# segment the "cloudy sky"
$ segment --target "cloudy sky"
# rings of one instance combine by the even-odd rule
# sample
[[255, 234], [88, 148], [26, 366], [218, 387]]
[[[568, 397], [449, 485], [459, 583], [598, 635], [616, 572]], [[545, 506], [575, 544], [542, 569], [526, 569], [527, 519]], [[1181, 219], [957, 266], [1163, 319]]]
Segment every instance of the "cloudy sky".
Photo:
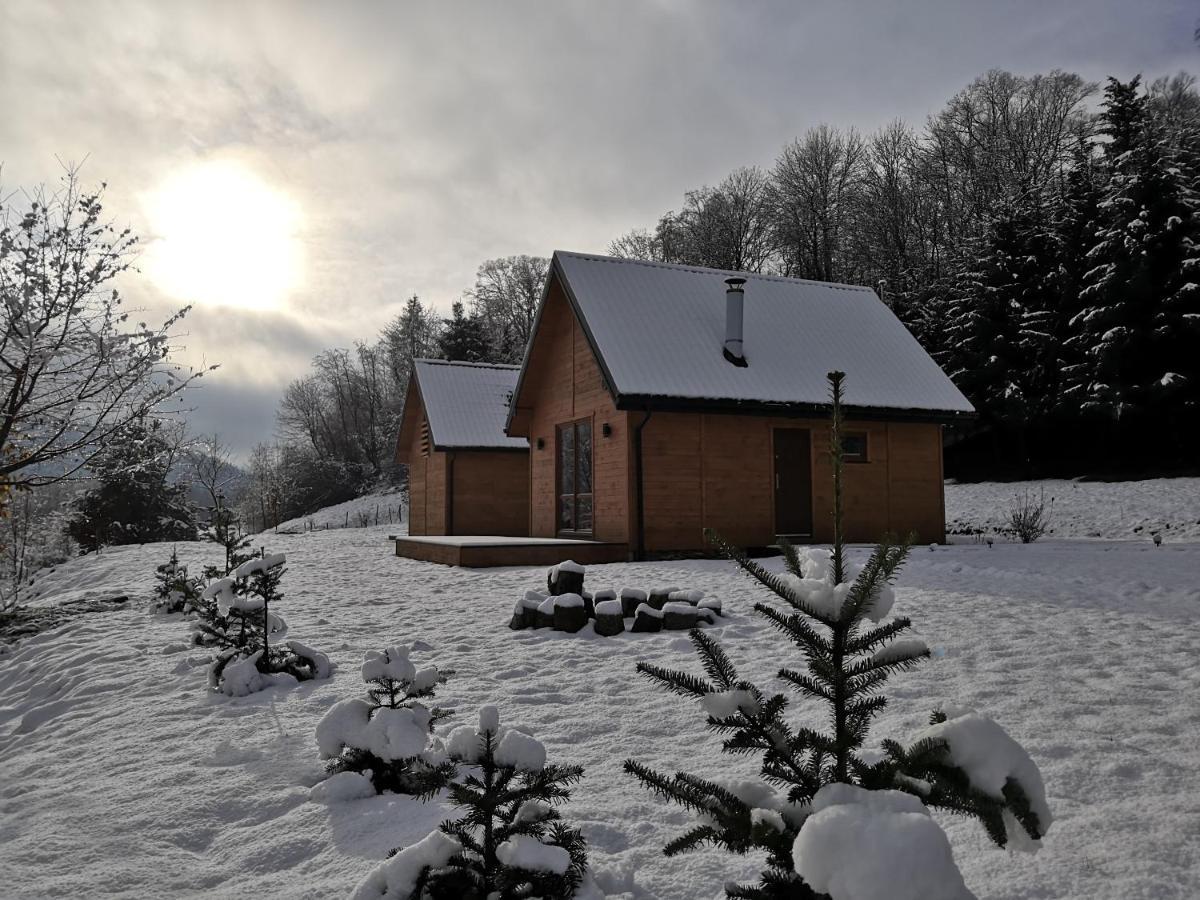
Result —
[[191, 400], [194, 431], [220, 431], [240, 452], [271, 436], [278, 393], [320, 349], [371, 338], [413, 293], [445, 310], [472, 283], [477, 264], [490, 257], [564, 249], [603, 251], [609, 239], [678, 205], [683, 191], [715, 181], [740, 164], [769, 165], [783, 144], [822, 121], [870, 131], [896, 117], [917, 123], [989, 67], [1028, 74], [1060, 67], [1096, 79], [1200, 70], [1200, 55], [1192, 39], [1200, 7], [1194, 0], [922, 0], [918, 2], [740, 2], [645, 0], [509, 2], [43, 2], [0, 0], [0, 187], [4, 194], [59, 177], [62, 162], [84, 162], [83, 179], [108, 184], [108, 209], [142, 236], [140, 272], [123, 286], [128, 297], [154, 315], [193, 301], [180, 358], [222, 364]]

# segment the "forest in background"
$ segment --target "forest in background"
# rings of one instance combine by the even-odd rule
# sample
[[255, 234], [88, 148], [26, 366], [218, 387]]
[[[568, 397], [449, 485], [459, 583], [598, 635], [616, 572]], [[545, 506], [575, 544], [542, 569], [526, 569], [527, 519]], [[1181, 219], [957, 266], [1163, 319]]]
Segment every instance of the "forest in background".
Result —
[[[868, 136], [822, 124], [784, 146], [770, 168], [740, 167], [717, 184], [686, 192], [679, 208], [612, 240], [608, 252], [633, 258], [872, 286], [980, 411], [977, 420], [948, 430], [947, 476], [990, 480], [1049, 476], [1132, 477], [1193, 473], [1200, 446], [1200, 314], [1197, 189], [1200, 174], [1200, 98], [1192, 75], [1094, 85], [1063, 71], [1025, 78], [993, 70], [964, 88], [919, 129], [897, 121]], [[288, 385], [277, 411], [276, 439], [256, 446], [246, 466], [237, 466], [218, 436], [191, 436], [167, 409], [201, 374], [170, 362], [170, 335], [186, 308], [157, 325], [124, 330], [119, 294], [105, 286], [132, 263], [136, 238], [102, 219], [102, 192], [85, 192], [69, 169], [58, 188], [33, 193], [29, 210], [6, 209], [0, 219], [0, 292], [10, 299], [3, 343], [6, 365], [19, 374], [7, 396], [0, 480], [0, 609], [14, 604], [28, 572], [83, 547], [194, 537], [200, 524], [231, 516], [254, 532], [387, 485], [403, 488], [406, 474], [392, 457], [414, 357], [518, 363], [524, 354], [548, 268], [545, 258], [516, 255], [482, 262], [473, 284], [445, 317], [414, 295], [374, 339], [318, 354], [307, 374]]]
[[[1197, 188], [1200, 177], [1200, 98], [1193, 75], [1097, 85], [1061, 70], [1027, 77], [993, 70], [972, 82], [918, 128], [897, 120], [868, 135], [829, 125], [815, 126], [783, 148], [771, 168], [739, 167], [717, 184], [687, 191], [680, 207], [613, 240], [608, 252], [625, 257], [866, 285], [874, 288], [979, 409], [978, 420], [949, 434], [947, 474], [960, 477], [1125, 476], [1190, 470], [1200, 445], [1200, 314]], [[413, 357], [520, 362], [548, 266], [544, 258], [516, 256], [483, 262], [474, 284], [444, 319], [415, 295], [375, 340], [319, 354], [309, 374], [289, 385], [278, 411], [279, 439], [254, 451], [247, 489], [263, 520], [282, 520], [349, 497], [381, 479], [401, 479], [390, 459]]]

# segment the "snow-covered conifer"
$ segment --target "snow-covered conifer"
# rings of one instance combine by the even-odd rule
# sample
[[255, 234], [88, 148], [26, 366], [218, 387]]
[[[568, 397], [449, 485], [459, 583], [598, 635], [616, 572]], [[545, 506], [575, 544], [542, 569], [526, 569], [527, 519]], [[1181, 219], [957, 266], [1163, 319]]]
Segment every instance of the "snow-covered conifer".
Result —
[[239, 581], [235, 570], [228, 575], [211, 580], [201, 592], [197, 607], [198, 617], [193, 630], [193, 643], [202, 646], [215, 647], [223, 651], [252, 649], [264, 643], [259, 633], [265, 623], [270, 635], [282, 635], [287, 629], [286, 621], [272, 611], [260, 616], [260, 600], [251, 594], [249, 583], [244, 579]]
[[1191, 142], [1173, 138], [1152, 115], [1137, 77], [1126, 84], [1111, 78], [1106, 89], [1101, 131], [1109, 138], [1104, 151], [1109, 178], [1097, 241], [1088, 254], [1092, 266], [1081, 294], [1083, 308], [1072, 321], [1076, 334], [1073, 340], [1084, 361], [1072, 368], [1075, 399], [1085, 408], [1100, 411], [1119, 423], [1131, 414], [1162, 410], [1193, 412], [1200, 406], [1200, 363], [1194, 347], [1200, 330], [1200, 198], [1196, 184], [1197, 158]]
[[76, 498], [65, 530], [86, 553], [104, 546], [169, 541], [195, 541], [197, 531], [192, 510], [187, 501], [187, 485], [170, 480], [171, 462], [175, 452], [175, 437], [161, 420], [147, 419], [132, 421], [120, 428], [99, 448], [90, 465], [96, 484]]
[[227, 505], [223, 494], [217, 493], [214, 506], [210, 507], [210, 523], [204, 537], [223, 547], [225, 555], [224, 568], [219, 570], [216, 566], [205, 567], [206, 578], [215, 579], [229, 575], [234, 569], [253, 558], [254, 554], [249, 550], [251, 541], [242, 528], [241, 522], [235, 510]]
[[1049, 202], [1032, 191], [1003, 205], [994, 215], [988, 234], [977, 241], [970, 261], [956, 277], [956, 295], [947, 303], [944, 323], [945, 345], [938, 357], [957, 386], [970, 396], [986, 426], [1014, 431], [1019, 456], [1026, 458], [1025, 430], [1042, 423], [1056, 400], [1059, 346], [1062, 336], [1055, 313], [1061, 306], [1058, 248]]
[[[698, 814], [702, 821], [663, 848], [669, 856], [709, 843], [736, 853], [765, 851], [768, 866], [757, 885], [727, 886], [727, 895], [736, 898], [807, 898], [916, 900], [969, 897], [926, 809], [942, 809], [977, 817], [997, 844], [1020, 849], [1036, 844], [1051, 823], [1040, 774], [1029, 756], [992, 721], [974, 713], [935, 713], [930, 727], [905, 743], [886, 739], [879, 750], [864, 747], [872, 720], [888, 703], [881, 689], [891, 674], [911, 668], [930, 654], [923, 641], [904, 635], [912, 623], [901, 616], [886, 622], [895, 598], [890, 584], [906, 558], [909, 543], [884, 539], [861, 567], [848, 560], [844, 543], [841, 432], [842, 373], [829, 373], [833, 409], [830, 442], [833, 473], [834, 540], [832, 550], [799, 550], [783, 542], [786, 573], [774, 574], [710, 533], [715, 545], [784, 604], [756, 603], [755, 610], [799, 648], [805, 666], [780, 668], [778, 678], [827, 712], [828, 730], [788, 722], [788, 696], [768, 693], [743, 678], [717, 642], [700, 630], [690, 632], [707, 677], [640, 662], [638, 671], [673, 693], [697, 699], [711, 728], [725, 735], [726, 752], [761, 754], [761, 783], [732, 785], [683, 773], [668, 776], [630, 759], [624, 768], [650, 789]], [[928, 878], [897, 879], [888, 874], [905, 849], [892, 846], [898, 840], [939, 872], [935, 891]], [[830, 871], [857, 865], [871, 855], [878, 880], [865, 883], [853, 871]], [[854, 807], [826, 815], [821, 810], [833, 805]], [[823, 850], [831, 845], [846, 850], [834, 856]]]
[[287, 679], [304, 680], [327, 677], [333, 669], [327, 656], [293, 640], [285, 641], [282, 646], [271, 644], [271, 635], [282, 631], [286, 627], [279, 618], [271, 613], [270, 604], [283, 598], [279, 586], [284, 572], [285, 554], [264, 554], [240, 564], [228, 577], [210, 583], [201, 594], [215, 609], [215, 618], [210, 619], [206, 610], [198, 624], [198, 634], [223, 649], [214, 662], [209, 673], [210, 687], [233, 696], [251, 693]]
[[349, 698], [333, 706], [317, 725], [316, 738], [322, 757], [329, 759], [327, 768], [331, 775], [352, 771], [370, 780], [375, 791], [429, 796], [446, 785], [456, 771], [441, 741], [430, 738], [436, 723], [450, 715], [450, 711], [436, 706], [431, 709], [419, 701], [433, 696], [438, 685], [445, 683], [454, 672], [439, 670], [435, 665], [418, 670], [410, 658], [410, 648], [394, 646], [381, 651], [368, 651], [362, 667], [362, 676], [367, 685], [368, 700]]
[[157, 583], [154, 590], [153, 611], [160, 614], [177, 613], [193, 613], [199, 608], [201, 591], [199, 579], [190, 576], [186, 565], [179, 562], [176, 549], [172, 548], [171, 560], [156, 567], [155, 578]]
[[440, 829], [416, 844], [399, 851], [372, 871], [353, 894], [354, 900], [515, 900], [526, 898], [557, 900], [574, 897], [585, 879], [587, 867], [586, 844], [580, 832], [564, 824], [554, 804], [569, 799], [569, 786], [583, 777], [581, 767], [547, 764], [545, 747], [525, 732], [501, 726], [496, 707], [483, 707], [478, 726], [462, 725], [450, 732], [446, 742], [450, 758], [474, 770], [450, 786], [450, 801], [463, 813], [458, 819], [442, 823]]

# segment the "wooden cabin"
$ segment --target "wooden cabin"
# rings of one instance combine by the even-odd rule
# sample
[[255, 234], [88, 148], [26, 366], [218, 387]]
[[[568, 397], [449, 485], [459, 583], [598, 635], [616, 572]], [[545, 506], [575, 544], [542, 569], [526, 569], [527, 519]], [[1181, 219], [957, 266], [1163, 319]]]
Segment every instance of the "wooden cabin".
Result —
[[406, 398], [396, 450], [396, 462], [408, 465], [410, 510], [409, 535], [529, 535], [529, 452], [526, 438], [508, 436], [504, 430], [509, 398], [519, 375], [517, 366], [416, 359]]
[[916, 534], [919, 542], [945, 541], [941, 426], [974, 413], [972, 406], [877, 295], [868, 288], [556, 251], [504, 428], [510, 437], [528, 439], [529, 535], [587, 539], [628, 545], [631, 556], [705, 551], [703, 532], [709, 526], [738, 546], [769, 547], [783, 534], [795, 541], [829, 542], [833, 536], [827, 372], [845, 371], [845, 514], [849, 541], [875, 541], [886, 532]]

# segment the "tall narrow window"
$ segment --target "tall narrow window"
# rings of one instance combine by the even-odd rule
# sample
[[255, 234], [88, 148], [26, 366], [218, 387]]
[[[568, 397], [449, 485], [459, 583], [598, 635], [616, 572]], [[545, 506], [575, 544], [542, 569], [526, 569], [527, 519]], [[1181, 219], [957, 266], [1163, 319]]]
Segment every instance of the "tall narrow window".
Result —
[[559, 533], [591, 534], [593, 529], [592, 466], [592, 437], [590, 419], [557, 426], [558, 502], [558, 529]]

